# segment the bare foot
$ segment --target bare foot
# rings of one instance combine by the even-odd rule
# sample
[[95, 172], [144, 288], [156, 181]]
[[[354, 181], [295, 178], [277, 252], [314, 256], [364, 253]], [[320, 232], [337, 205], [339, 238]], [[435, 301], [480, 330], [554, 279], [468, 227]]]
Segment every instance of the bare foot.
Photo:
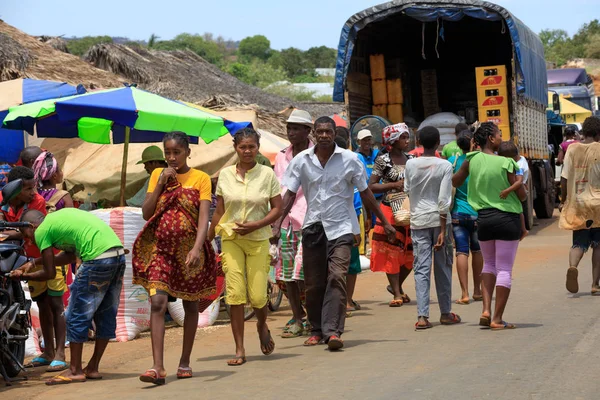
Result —
[[470, 301], [468, 295], [467, 297], [463, 297], [455, 301], [456, 304], [463, 305], [468, 305]]

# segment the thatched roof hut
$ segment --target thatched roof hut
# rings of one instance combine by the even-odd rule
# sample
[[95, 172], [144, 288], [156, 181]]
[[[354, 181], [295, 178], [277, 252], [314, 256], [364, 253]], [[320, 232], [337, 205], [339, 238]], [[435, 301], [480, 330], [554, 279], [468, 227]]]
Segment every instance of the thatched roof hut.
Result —
[[153, 50], [138, 46], [129, 46], [111, 43], [94, 45], [82, 58], [95, 66], [116, 74], [133, 83], [138, 83], [140, 87], [165, 96], [194, 103], [203, 103], [208, 98], [215, 96], [227, 99], [227, 106], [236, 106], [254, 104], [266, 110], [277, 112], [291, 106], [308, 109], [315, 116], [328, 115], [341, 112], [343, 107], [339, 104], [331, 104], [315, 103], [305, 104], [268, 93], [256, 87], [248, 85], [233, 77], [189, 50], [165, 51]]
[[42, 35], [43, 36], [38, 36], [37, 39], [41, 42], [46, 44], [64, 53], [70, 53], [68, 49], [67, 42], [66, 40], [61, 37], [46, 36]]
[[62, 81], [76, 85], [81, 83], [88, 88], [101, 88], [120, 87], [125, 80], [109, 72], [94, 67], [76, 56], [59, 51], [29, 35], [0, 20], [0, 81], [21, 78], [29, 78]]

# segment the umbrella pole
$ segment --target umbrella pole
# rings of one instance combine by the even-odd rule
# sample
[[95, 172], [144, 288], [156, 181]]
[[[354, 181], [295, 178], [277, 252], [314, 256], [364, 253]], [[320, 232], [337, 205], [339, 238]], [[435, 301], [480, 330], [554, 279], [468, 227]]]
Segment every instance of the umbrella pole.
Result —
[[130, 127], [127, 126], [125, 129], [125, 133], [124, 150], [122, 167], [121, 174], [120, 197], [120, 206], [123, 207], [125, 206], [125, 192], [126, 182], [127, 170], [128, 154], [128, 150], [130, 139]]

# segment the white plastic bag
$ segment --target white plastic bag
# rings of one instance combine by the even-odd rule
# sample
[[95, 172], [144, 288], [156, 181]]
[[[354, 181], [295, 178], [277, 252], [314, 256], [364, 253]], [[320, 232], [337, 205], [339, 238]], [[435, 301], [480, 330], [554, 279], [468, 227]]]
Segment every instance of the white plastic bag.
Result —
[[[216, 299], [206, 310], [199, 314], [198, 328], [202, 328], [210, 326], [214, 324], [218, 317], [220, 304], [220, 299]], [[168, 306], [167, 306], [169, 313], [173, 319], [178, 325], [183, 326], [185, 314], [181, 298], [176, 300], [178, 301], [168, 303]]]

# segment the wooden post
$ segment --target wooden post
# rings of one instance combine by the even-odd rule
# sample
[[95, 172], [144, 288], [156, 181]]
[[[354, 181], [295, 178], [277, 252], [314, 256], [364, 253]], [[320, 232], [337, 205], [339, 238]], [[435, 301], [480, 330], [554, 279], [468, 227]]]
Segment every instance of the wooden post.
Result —
[[130, 140], [130, 127], [127, 126], [125, 129], [125, 133], [124, 150], [122, 167], [121, 174], [120, 197], [120, 206], [123, 207], [125, 206], [125, 192], [127, 172], [128, 153], [128, 149]]

